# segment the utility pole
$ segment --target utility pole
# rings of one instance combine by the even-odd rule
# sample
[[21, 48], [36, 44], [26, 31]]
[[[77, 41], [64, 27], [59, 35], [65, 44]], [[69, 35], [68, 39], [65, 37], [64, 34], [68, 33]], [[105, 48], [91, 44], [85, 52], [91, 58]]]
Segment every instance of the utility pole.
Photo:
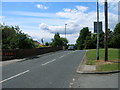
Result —
[[66, 37], [66, 25], [68, 24], [65, 24], [65, 39]]
[[97, 1], [97, 60], [99, 60], [99, 5], [98, 0]]
[[105, 14], [105, 47], [104, 45], [105, 49], [105, 59], [104, 57], [105, 61], [108, 61], [108, 5], [107, 0], [105, 0], [104, 4]]

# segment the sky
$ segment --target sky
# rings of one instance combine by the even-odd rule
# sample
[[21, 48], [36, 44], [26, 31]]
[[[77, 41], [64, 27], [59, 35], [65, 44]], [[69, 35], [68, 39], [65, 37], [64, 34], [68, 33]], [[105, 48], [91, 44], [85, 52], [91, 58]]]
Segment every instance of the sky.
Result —
[[[68, 40], [70, 45], [71, 44], [75, 44], [77, 38], [78, 38], [80, 30], [84, 27], [89, 27], [89, 29], [93, 34], [94, 28], [94, 20], [95, 22], [97, 18], [96, 15], [97, 15], [96, 10], [96, 2], [9, 2], [5, 1], [7, 2], [2, 2], [2, 11], [0, 14], [0, 19], [2, 19], [2, 24], [3, 22], [7, 25], [11, 25], [13, 26], [18, 25], [23, 32], [29, 35], [30, 35], [33, 40], [36, 40], [41, 43], [41, 39], [43, 38], [44, 42], [51, 42], [51, 39], [54, 38], [54, 34], [58, 32], [58, 34], [59, 32], [61, 37], [65, 37], [65, 24], [67, 24], [66, 27], [66, 37]], [[109, 14], [108, 12], [109, 23], [109, 27], [113, 32], [113, 30], [115, 26], [118, 22], [118, 0], [115, 1], [117, 2], [109, 2], [108, 5]], [[100, 17], [100, 21], [102, 21], [103, 23], [103, 30], [104, 32], [104, 3], [102, 2], [99, 3]]]

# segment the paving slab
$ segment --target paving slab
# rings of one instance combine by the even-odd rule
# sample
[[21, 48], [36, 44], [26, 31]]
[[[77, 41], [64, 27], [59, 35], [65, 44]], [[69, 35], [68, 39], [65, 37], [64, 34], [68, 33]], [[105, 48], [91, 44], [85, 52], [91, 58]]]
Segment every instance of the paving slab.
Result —
[[96, 65], [83, 65], [83, 71], [95, 71], [96, 69]]

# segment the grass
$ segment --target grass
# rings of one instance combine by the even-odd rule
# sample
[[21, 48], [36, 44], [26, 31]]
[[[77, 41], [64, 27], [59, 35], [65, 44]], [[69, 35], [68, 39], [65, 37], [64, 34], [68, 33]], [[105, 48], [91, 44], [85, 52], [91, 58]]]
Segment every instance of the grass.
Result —
[[99, 65], [97, 67], [97, 71], [109, 71], [120, 70], [119, 65], [120, 67], [120, 63], [115, 63], [111, 64], [107, 64]]
[[86, 54], [86, 64], [89, 65], [96, 65], [97, 67], [97, 71], [103, 71], [118, 70], [119, 69], [120, 71], [120, 68], [117, 67], [120, 65], [120, 63], [113, 63], [116, 62], [120, 62], [120, 58], [119, 53], [120, 53], [120, 49], [114, 49], [110, 48], [109, 50], [108, 48], [108, 60], [107, 64], [104, 60], [104, 51], [105, 53], [104, 49], [100, 49], [99, 52], [100, 60], [97, 61], [96, 58], [96, 50], [95, 49], [89, 50]]

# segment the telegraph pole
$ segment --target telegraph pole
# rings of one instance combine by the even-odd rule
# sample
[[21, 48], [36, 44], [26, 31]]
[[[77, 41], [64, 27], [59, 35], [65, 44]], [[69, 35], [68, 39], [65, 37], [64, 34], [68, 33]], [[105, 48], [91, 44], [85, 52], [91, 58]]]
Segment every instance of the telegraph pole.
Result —
[[108, 5], [107, 0], [105, 0], [104, 4], [105, 14], [105, 47], [104, 45], [105, 49], [105, 59], [104, 57], [105, 61], [108, 61]]
[[99, 5], [98, 0], [97, 1], [97, 60], [99, 60]]

